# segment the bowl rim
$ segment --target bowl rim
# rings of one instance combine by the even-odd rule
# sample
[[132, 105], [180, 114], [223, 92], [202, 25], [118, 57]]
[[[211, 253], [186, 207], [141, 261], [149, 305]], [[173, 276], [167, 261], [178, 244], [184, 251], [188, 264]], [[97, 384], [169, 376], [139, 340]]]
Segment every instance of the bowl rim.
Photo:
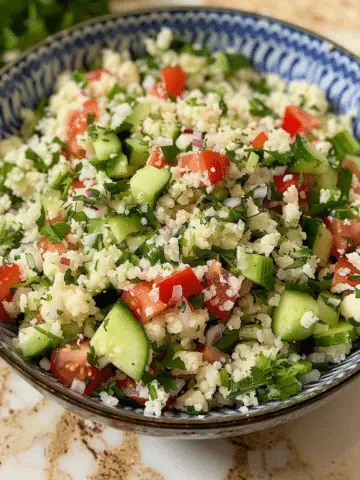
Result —
[[[181, 418], [174, 416], [149, 417], [135, 412], [117, 409], [95, 401], [90, 397], [85, 397], [74, 392], [57, 382], [49, 382], [39, 370], [33, 368], [32, 364], [21, 359], [11, 350], [7, 348], [5, 342], [0, 338], [0, 356], [24, 378], [39, 390], [48, 393], [54, 398], [61, 399], [64, 403], [82, 411], [87, 414], [96, 416], [98, 420], [106, 422], [113, 421], [113, 427], [117, 424], [134, 430], [134, 425], [148, 429], [170, 430], [186, 432], [196, 431], [204, 431], [221, 428], [222, 431], [228, 431], [247, 425], [256, 424], [272, 420], [283, 415], [290, 415], [302, 409], [304, 410], [311, 404], [315, 406], [323, 402], [325, 398], [338, 391], [344, 386], [353, 382], [360, 374], [360, 364], [356, 365], [350, 372], [346, 372], [343, 376], [335, 378], [330, 384], [324, 386], [322, 390], [310, 392], [305, 398], [301, 399], [290, 405], [283, 402], [266, 411], [256, 410], [245, 414], [235, 410], [230, 414], [200, 418], [196, 416], [185, 418]], [[229, 13], [266, 20], [292, 29], [328, 43], [336, 50], [360, 64], [360, 56], [321, 34], [276, 17], [235, 8], [207, 6], [187, 5], [183, 6], [165, 6], [142, 8], [136, 8], [116, 13], [104, 15], [85, 21], [51, 35], [22, 53], [13, 61], [8, 63], [0, 69], [0, 78], [25, 59], [32, 53], [53, 42], [65, 36], [86, 26], [109, 22], [118, 18], [136, 15], [169, 12], [181, 12], [202, 11], [218, 13]]]

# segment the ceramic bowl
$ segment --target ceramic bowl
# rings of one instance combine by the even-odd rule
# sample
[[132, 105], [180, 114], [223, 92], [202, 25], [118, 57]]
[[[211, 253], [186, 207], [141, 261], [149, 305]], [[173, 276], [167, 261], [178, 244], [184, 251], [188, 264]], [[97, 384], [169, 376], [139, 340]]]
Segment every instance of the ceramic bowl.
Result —
[[[51, 37], [23, 55], [14, 63], [4, 68], [0, 74], [0, 138], [4, 138], [18, 131], [21, 108], [34, 107], [39, 99], [50, 94], [58, 75], [66, 69], [74, 70], [87, 65], [98, 56], [102, 48], [109, 47], [116, 50], [127, 46], [137, 56], [143, 53], [142, 38], [153, 36], [164, 26], [172, 28], [176, 34], [186, 41], [198, 43], [213, 50], [225, 50], [231, 47], [249, 57], [260, 71], [277, 73], [285, 80], [302, 79], [322, 87], [335, 111], [344, 112], [360, 108], [360, 60], [342, 48], [321, 37], [292, 25], [270, 18], [238, 11], [203, 8], [172, 8], [167, 10], [138, 11], [121, 15], [104, 17], [80, 25]], [[2, 327], [0, 334], [0, 355], [37, 389], [79, 414], [107, 424], [113, 427], [151, 435], [196, 438], [208, 438], [241, 434], [275, 425], [292, 419], [324, 401], [332, 393], [357, 376], [360, 370], [360, 351], [355, 349], [344, 362], [323, 374], [318, 382], [307, 385], [301, 393], [285, 401], [279, 402], [269, 402], [253, 408], [245, 415], [236, 409], [226, 408], [209, 412], [203, 419], [181, 412], [168, 411], [160, 418], [144, 417], [142, 408], [126, 405], [111, 409], [95, 399], [82, 396], [64, 387], [53, 378], [33, 364], [23, 361], [11, 346], [11, 334]], [[360, 116], [354, 120], [355, 133], [360, 136]]]

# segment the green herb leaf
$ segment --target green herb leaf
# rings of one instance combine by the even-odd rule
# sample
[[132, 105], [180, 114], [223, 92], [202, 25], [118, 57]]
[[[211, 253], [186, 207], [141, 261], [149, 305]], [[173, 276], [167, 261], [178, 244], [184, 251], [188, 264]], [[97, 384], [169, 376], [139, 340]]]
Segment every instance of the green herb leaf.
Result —
[[70, 230], [70, 226], [66, 223], [62, 222], [57, 222], [55, 223], [43, 226], [40, 231], [41, 234], [46, 236], [51, 243], [61, 243], [64, 239]]
[[263, 117], [270, 116], [274, 118], [278, 118], [278, 115], [263, 102], [263, 101], [256, 97], [254, 97], [254, 98], [250, 100], [250, 111], [251, 115], [259, 117]]

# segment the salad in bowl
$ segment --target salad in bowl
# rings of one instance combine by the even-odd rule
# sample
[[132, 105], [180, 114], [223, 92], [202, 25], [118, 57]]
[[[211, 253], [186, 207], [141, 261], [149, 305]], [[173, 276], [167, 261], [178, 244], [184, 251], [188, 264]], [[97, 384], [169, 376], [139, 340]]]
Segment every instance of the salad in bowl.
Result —
[[88, 71], [65, 72], [58, 79], [53, 95], [42, 100], [35, 111], [24, 110], [21, 133], [0, 142], [0, 254], [0, 321], [20, 326], [14, 345], [23, 358], [37, 363], [64, 385], [81, 394], [100, 398], [108, 407], [131, 401], [144, 406], [144, 414], [158, 416], [168, 408], [201, 416], [218, 407], [233, 406], [244, 412], [263, 401], [284, 400], [299, 393], [305, 384], [319, 380], [321, 373], [344, 360], [356, 342], [360, 320], [360, 255], [358, 251], [360, 231], [360, 146], [352, 133], [352, 115], [334, 115], [321, 88], [299, 79], [286, 84], [277, 74], [259, 74], [244, 56], [229, 52], [213, 53], [199, 46], [185, 44], [164, 27], [156, 38], [146, 38], [146, 55], [135, 60], [128, 51], [104, 50], [99, 62]]

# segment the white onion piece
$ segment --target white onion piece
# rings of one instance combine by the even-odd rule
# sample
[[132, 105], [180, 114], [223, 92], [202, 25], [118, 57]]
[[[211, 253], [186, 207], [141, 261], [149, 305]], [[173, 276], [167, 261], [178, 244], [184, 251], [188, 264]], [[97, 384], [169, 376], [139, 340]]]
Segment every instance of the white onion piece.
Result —
[[282, 175], [284, 174], [286, 170], [286, 166], [279, 166], [275, 167], [274, 171], [274, 175]]
[[317, 382], [319, 379], [321, 375], [321, 373], [317, 370], [316, 369], [302, 375], [299, 375], [299, 379], [303, 385], [314, 382]]
[[220, 324], [210, 327], [209, 329], [206, 333], [205, 339], [206, 343], [207, 346], [211, 346], [221, 339], [223, 332], [225, 329], [225, 325], [218, 325]]
[[314, 363], [321, 363], [325, 362], [325, 352], [314, 352], [310, 354], [309, 354], [307, 358], [310, 361]]
[[242, 282], [242, 284], [239, 292], [239, 296], [240, 298], [244, 296], [249, 293], [251, 289], [253, 284], [250, 280], [246, 279]]
[[147, 90], [151, 90], [151, 89], [154, 85], [156, 81], [154, 77], [150, 75], [149, 75], [145, 77], [142, 84], [143, 88], [145, 88]]
[[241, 198], [226, 198], [224, 201], [224, 205], [227, 207], [234, 208], [240, 205], [241, 205], [242, 201]]
[[253, 192], [253, 198], [256, 199], [262, 199], [266, 197], [267, 196], [268, 188], [267, 186], [262, 186], [255, 188]]
[[76, 392], [82, 395], [84, 393], [86, 386], [85, 382], [82, 381], [76, 378], [74, 378], [70, 388], [71, 390]]

